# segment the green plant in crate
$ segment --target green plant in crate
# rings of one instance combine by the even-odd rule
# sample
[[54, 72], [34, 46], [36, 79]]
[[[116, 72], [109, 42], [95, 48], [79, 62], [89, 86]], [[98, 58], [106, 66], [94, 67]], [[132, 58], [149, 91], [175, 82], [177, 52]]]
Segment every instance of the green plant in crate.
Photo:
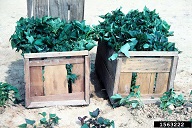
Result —
[[[141, 96], [140, 97], [140, 92], [139, 87], [140, 87], [138, 84], [137, 86], [133, 86], [131, 87], [131, 91], [129, 95], [125, 97], [123, 97], [119, 94], [116, 94], [110, 97], [110, 100], [111, 98], [113, 108], [121, 106], [125, 106], [129, 107], [131, 106], [133, 108], [137, 108], [143, 106], [143, 104], [140, 98]], [[138, 98], [133, 100], [131, 98]]]
[[175, 89], [170, 89], [169, 91], [165, 92], [164, 92], [162, 97], [160, 97], [160, 108], [165, 111], [169, 111], [167, 112], [172, 113], [172, 110], [168, 107], [171, 105], [173, 105], [175, 107], [179, 107], [183, 105], [186, 101], [184, 98], [185, 97], [181, 94], [177, 95], [174, 90]]
[[21, 100], [19, 92], [17, 88], [7, 83], [0, 82], [0, 107], [7, 105], [5, 104], [10, 100], [14, 102], [12, 103], [19, 103], [17, 102]]
[[60, 118], [55, 114], [49, 114], [49, 118], [46, 118], [47, 114], [46, 112], [41, 112], [43, 113], [38, 113], [44, 117], [41, 119], [40, 118], [39, 125], [34, 124], [37, 122], [35, 120], [25, 119], [25, 122], [27, 122], [18, 126], [20, 128], [28, 128], [26, 127], [30, 126], [34, 128], [37, 128], [38, 126], [46, 128], [52, 128], [57, 125], [59, 124], [59, 122]]
[[81, 126], [82, 124], [81, 128], [115, 128], [115, 124], [113, 120], [111, 121], [108, 119], [106, 119], [102, 117], [98, 117], [100, 113], [100, 111], [98, 107], [95, 111], [91, 112], [89, 112], [89, 113], [91, 117], [92, 118], [87, 118], [89, 117], [85, 116], [82, 118], [83, 117], [78, 117], [78, 118], [81, 122]]
[[156, 10], [151, 11], [146, 7], [144, 7], [143, 11], [136, 10], [132, 10], [125, 14], [121, 11], [121, 8], [113, 11], [109, 13], [99, 16], [104, 20], [98, 24], [98, 25], [94, 27], [95, 29], [95, 39], [101, 42], [101, 43], [105, 43], [114, 50], [114, 54], [108, 59], [111, 60], [115, 60], [118, 56], [119, 53], [123, 53], [125, 56], [129, 57], [129, 52], [127, 51], [179, 51], [177, 50], [179, 49], [175, 48], [175, 43], [169, 42], [168, 39], [169, 36], [173, 36], [173, 31], [169, 31], [170, 27], [170, 26], [166, 21], [161, 19], [158, 13], [156, 13]]

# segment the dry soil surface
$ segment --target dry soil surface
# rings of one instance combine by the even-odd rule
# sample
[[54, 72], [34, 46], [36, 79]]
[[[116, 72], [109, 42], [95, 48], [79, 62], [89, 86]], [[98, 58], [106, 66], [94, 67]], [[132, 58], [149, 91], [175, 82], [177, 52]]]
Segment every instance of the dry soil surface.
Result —
[[[91, 92], [90, 105], [86, 106], [57, 106], [34, 109], [27, 109], [21, 104], [14, 106], [13, 105], [7, 106], [0, 116], [0, 128], [16, 128], [20, 124], [25, 123], [25, 118], [37, 120], [41, 117], [37, 114], [41, 112], [53, 113], [57, 114], [61, 119], [58, 127], [63, 128], [80, 128], [80, 123], [76, 117], [81, 116], [88, 115], [90, 111], [100, 108], [101, 112], [101, 116], [115, 121], [115, 126], [118, 128], [122, 127], [123, 128], [152, 128], [154, 120], [171, 120], [188, 121], [192, 116], [189, 107], [191, 108], [190, 103], [187, 110], [182, 107], [179, 108], [170, 115], [158, 108], [158, 105], [152, 104], [144, 106], [144, 109], [133, 110], [125, 107], [121, 107], [113, 109], [108, 100], [105, 90], [100, 84], [94, 70], [94, 64], [96, 52], [96, 46], [91, 52], [91, 82], [90, 80]], [[171, 28], [174, 32], [174, 36], [170, 38], [170, 41], [175, 42], [177, 47], [183, 52], [179, 55], [179, 59], [176, 77], [174, 82], [175, 90], [179, 93], [183, 93], [187, 98], [192, 88], [192, 51], [191, 53], [192, 46], [191, 42], [192, 26], [192, 0], [174, 0], [176, 1], [168, 0], [155, 1], [149, 0], [85, 0], [85, 19], [87, 23], [93, 25], [98, 23], [99, 17], [97, 16], [104, 14], [120, 7], [126, 13], [132, 9], [137, 9], [142, 10], [146, 5], [151, 10], [156, 9], [160, 16], [170, 24], [171, 24]], [[15, 29], [16, 21], [18, 21], [20, 17], [27, 17], [26, 0], [0, 0], [0, 81], [9, 83], [17, 87], [20, 91], [23, 99], [24, 97], [24, 84], [23, 61], [22, 56], [14, 50], [11, 47], [9, 40]]]

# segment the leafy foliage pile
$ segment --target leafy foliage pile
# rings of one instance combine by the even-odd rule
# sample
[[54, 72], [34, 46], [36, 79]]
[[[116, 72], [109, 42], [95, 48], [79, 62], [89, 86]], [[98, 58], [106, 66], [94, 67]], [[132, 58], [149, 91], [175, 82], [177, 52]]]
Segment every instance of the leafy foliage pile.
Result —
[[0, 82], [0, 107], [7, 105], [5, 104], [10, 100], [14, 102], [12, 103], [19, 103], [17, 102], [21, 100], [19, 92], [17, 88], [7, 83], [4, 83]]
[[98, 25], [94, 27], [96, 32], [96, 37], [95, 35], [96, 40], [97, 40], [103, 43], [107, 43], [115, 52], [111, 58], [109, 59], [113, 60], [117, 58], [118, 54], [118, 53], [122, 53], [129, 57], [129, 52], [127, 51], [179, 51], [177, 50], [179, 49], [175, 48], [175, 43], [169, 42], [168, 39], [169, 36], [173, 36], [173, 31], [169, 31], [170, 27], [170, 25], [165, 21], [161, 19], [158, 13], [156, 13], [156, 10], [150, 11], [146, 6], [141, 13], [139, 10], [132, 10], [125, 14], [121, 11], [121, 8], [113, 11], [109, 13], [99, 16], [104, 20], [98, 24]]
[[[140, 98], [141, 96], [140, 97], [140, 92], [139, 88], [140, 86], [138, 85], [136, 86], [131, 86], [131, 91], [129, 95], [125, 97], [123, 97], [119, 94], [116, 94], [110, 97], [110, 100], [111, 98], [113, 108], [121, 106], [125, 106], [129, 107], [131, 106], [133, 108], [137, 108], [143, 105], [143, 103], [142, 103]], [[136, 100], [131, 100], [131, 98], [138, 98], [138, 100], [134, 99]]]
[[75, 20], [70, 22], [67, 22], [58, 18], [54, 18], [45, 16], [41, 18], [25, 18], [21, 17], [19, 21], [17, 21], [17, 26], [16, 26], [14, 34], [10, 37], [12, 48], [16, 48], [16, 51], [22, 51], [22, 54], [27, 53], [51, 52], [55, 51], [59, 52], [64, 51], [72, 51], [91, 50], [95, 45], [95, 43], [91, 36], [93, 32], [93, 30], [90, 26], [85, 24], [85, 21], [80, 22]]
[[28, 126], [30, 126], [34, 128], [37, 128], [39, 126], [46, 128], [52, 128], [57, 125], [58, 125], [60, 119], [57, 115], [56, 117], [56, 114], [49, 114], [49, 119], [46, 118], [47, 114], [46, 112], [41, 112], [43, 113], [38, 113], [44, 117], [38, 121], [41, 123], [37, 126], [35, 123], [37, 122], [35, 120], [25, 119], [26, 123], [22, 124], [17, 127], [22, 128], [28, 128]]
[[89, 117], [85, 116], [83, 118], [79, 117], [78, 118], [81, 122], [81, 126], [82, 124], [81, 128], [115, 128], [115, 125], [113, 120], [111, 121], [108, 119], [106, 119], [102, 117], [98, 117], [100, 112], [99, 108], [98, 107], [95, 111], [91, 112], [89, 112], [89, 113], [91, 117], [92, 118], [86, 119]]
[[170, 89], [169, 91], [165, 92], [164, 93], [162, 97], [160, 97], [160, 108], [165, 111], [169, 111], [167, 112], [172, 113], [172, 110], [169, 109], [169, 106], [172, 105], [175, 107], [179, 107], [183, 105], [186, 101], [184, 98], [185, 97], [181, 94], [177, 95], [174, 90], [175, 89]]

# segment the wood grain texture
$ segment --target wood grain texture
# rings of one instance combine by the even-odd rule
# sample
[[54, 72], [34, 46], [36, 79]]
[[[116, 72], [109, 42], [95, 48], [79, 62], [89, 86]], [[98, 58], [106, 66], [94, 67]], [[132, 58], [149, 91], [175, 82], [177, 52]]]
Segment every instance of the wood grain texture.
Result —
[[[75, 79], [75, 83], [72, 83], [72, 93], [77, 92], [84, 92], [85, 90], [85, 67], [84, 66], [85, 66], [83, 62], [82, 64], [73, 64], [72, 73], [77, 75], [78, 77], [76, 81]], [[90, 68], [88, 67], [86, 67], [86, 68]]]
[[25, 105], [26, 107], [30, 105], [31, 100], [30, 99], [30, 74], [29, 70], [30, 72], [29, 67], [29, 59], [24, 59], [24, 67], [25, 81]]
[[69, 20], [72, 21], [70, 20], [75, 20], [82, 21], [84, 18], [84, 0], [68, 0], [70, 8], [70, 15]]
[[33, 16], [36, 17], [40, 18], [44, 16], [48, 16], [49, 15], [48, 8], [48, 0], [33, 0]]
[[45, 94], [46, 96], [49, 95], [53, 95], [64, 94], [68, 93], [68, 86], [67, 75], [66, 66], [64, 65], [59, 65], [57, 66], [45, 66], [44, 77], [45, 78], [44, 85]]
[[125, 94], [127, 96], [130, 92], [131, 83], [132, 77], [132, 73], [120, 73], [120, 78], [119, 83], [118, 94]]
[[37, 96], [42, 96], [44, 95], [43, 90], [43, 78], [42, 71], [42, 67], [30, 67], [30, 97]]
[[116, 71], [114, 84], [113, 95], [118, 93], [118, 89], [120, 76], [121, 69], [122, 59], [121, 58], [117, 58], [117, 64]]
[[90, 57], [89, 56], [85, 56], [85, 100], [88, 105], [90, 102]]
[[124, 56], [123, 61], [121, 69], [122, 72], [170, 72], [171, 66], [171, 58], [162, 58], [146, 57], [139, 57], [129, 58], [125, 57]]
[[167, 91], [168, 87], [169, 77], [169, 73], [158, 73], [156, 82], [155, 93], [158, 94], [162, 94]]
[[137, 73], [136, 84], [136, 85], [140, 85], [140, 89], [141, 95], [144, 94], [150, 94], [148, 93], [152, 92], [154, 85], [155, 77], [155, 73]]
[[76, 51], [62, 52], [53, 52], [39, 53], [26, 53], [24, 54], [24, 58], [39, 58], [54, 57], [63, 57], [72, 56], [70, 57], [74, 56], [78, 56], [76, 57], [80, 56], [84, 56], [88, 55], [88, 51], [86, 50], [82, 51]]
[[30, 17], [32, 16], [32, 11], [33, 1], [31, 0], [27, 0], [27, 16]]

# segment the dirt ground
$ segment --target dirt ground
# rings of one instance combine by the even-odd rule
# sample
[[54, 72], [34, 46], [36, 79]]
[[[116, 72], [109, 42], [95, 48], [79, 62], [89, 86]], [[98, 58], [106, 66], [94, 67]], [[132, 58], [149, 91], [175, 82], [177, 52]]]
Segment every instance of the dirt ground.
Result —
[[[15, 128], [19, 125], [25, 122], [25, 118], [37, 120], [41, 117], [37, 114], [41, 112], [53, 113], [57, 114], [61, 119], [58, 127], [63, 128], [80, 128], [80, 123], [76, 117], [80, 116], [88, 115], [90, 111], [100, 108], [101, 112], [101, 116], [115, 121], [115, 126], [118, 128], [152, 128], [154, 120], [173, 120], [188, 121], [192, 116], [192, 112], [186, 110], [180, 107], [181, 112], [174, 112], [171, 116], [163, 112], [157, 107], [159, 106], [153, 104], [145, 105], [143, 110], [133, 110], [123, 107], [113, 109], [109, 103], [106, 93], [101, 85], [100, 85], [94, 70], [94, 64], [96, 52], [96, 46], [91, 52], [91, 63], [92, 67], [90, 84], [91, 88], [91, 92], [90, 105], [86, 106], [70, 107], [72, 106], [58, 106], [34, 109], [26, 109], [22, 104], [14, 106], [7, 106], [2, 114], [0, 114], [0, 128]], [[179, 55], [179, 59], [176, 77], [174, 83], [175, 89], [178, 93], [182, 93], [186, 96], [188, 96], [192, 87], [192, 51], [191, 53], [192, 46], [191, 42], [192, 38], [191, 36], [192, 32], [192, 0], [175, 0], [177, 1], [167, 0], [156, 1], [148, 0], [85, 0], [85, 19], [87, 23], [93, 25], [98, 23], [99, 17], [97, 16], [104, 14], [120, 7], [122, 7], [122, 11], [127, 12], [132, 9], [137, 9], [142, 10], [145, 5], [151, 10], [156, 9], [160, 16], [170, 24], [171, 24], [171, 30], [174, 31], [174, 36], [169, 39], [170, 41], [175, 42], [177, 47], [183, 52]], [[15, 29], [16, 21], [18, 21], [20, 17], [26, 17], [27, 13], [26, 4], [26, 0], [0, 0], [0, 81], [9, 83], [17, 87], [20, 91], [23, 99], [24, 97], [24, 84], [23, 61], [22, 56], [14, 50], [11, 47], [9, 40]]]

